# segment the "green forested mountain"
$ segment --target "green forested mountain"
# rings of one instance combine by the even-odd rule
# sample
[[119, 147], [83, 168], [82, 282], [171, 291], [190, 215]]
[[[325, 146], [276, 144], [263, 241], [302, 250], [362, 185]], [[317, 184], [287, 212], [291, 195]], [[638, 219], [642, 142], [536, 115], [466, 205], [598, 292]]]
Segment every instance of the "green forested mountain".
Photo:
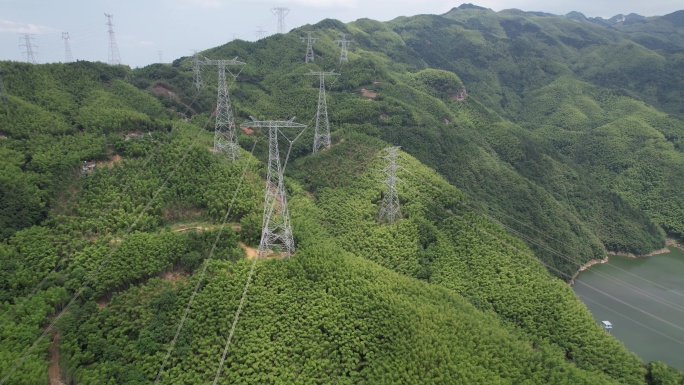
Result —
[[[202, 52], [207, 58], [238, 58], [247, 63], [230, 87], [236, 123], [256, 119], [295, 119], [310, 126], [289, 150], [289, 131], [280, 142], [283, 157], [288, 153], [286, 185], [297, 251], [293, 258], [259, 260], [218, 383], [684, 384], [684, 375], [658, 362], [645, 363], [600, 328], [566, 283], [579, 266], [610, 251], [645, 253], [664, 246], [665, 236], [684, 236], [682, 48], [677, 36], [684, 31], [679, 13], [655, 18], [628, 17], [619, 23], [576, 15], [557, 16], [513, 10], [495, 12], [466, 4], [443, 15], [404, 17], [385, 23], [364, 19], [348, 24], [329, 19], [300, 30], [316, 30], [315, 61], [306, 64], [299, 30], [253, 42], [237, 41]], [[259, 242], [268, 151], [266, 131], [237, 130], [243, 153], [234, 164], [212, 150], [216, 81], [215, 68], [203, 67], [204, 89], [193, 88], [192, 58], [180, 58], [171, 65], [158, 64], [139, 69], [85, 62], [40, 65], [0, 62], [8, 100], [0, 109], [0, 382], [44, 385], [57, 369], [65, 382], [77, 384], [153, 384], [173, 339], [173, 349], [159, 384], [199, 384], [213, 381], [253, 261], [248, 258]], [[402, 219], [393, 225], [378, 221], [385, 146], [402, 145], [398, 174]], [[305, 76], [309, 71], [334, 70], [342, 75], [326, 81], [334, 146], [322, 152], [311, 154], [319, 77]], [[339, 31], [354, 41], [348, 62], [339, 64]], [[95, 162], [94, 170], [81, 172], [85, 162]], [[190, 298], [195, 301], [184, 319]]]

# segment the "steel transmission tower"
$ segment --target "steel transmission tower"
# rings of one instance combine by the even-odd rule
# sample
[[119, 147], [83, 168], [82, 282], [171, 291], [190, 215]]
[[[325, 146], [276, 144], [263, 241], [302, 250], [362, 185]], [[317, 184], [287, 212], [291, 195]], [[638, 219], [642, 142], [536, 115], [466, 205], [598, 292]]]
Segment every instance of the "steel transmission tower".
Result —
[[253, 121], [244, 124], [249, 127], [268, 127], [269, 133], [269, 153], [267, 177], [265, 192], [264, 209], [262, 223], [262, 233], [258, 251], [258, 258], [264, 257], [272, 252], [277, 252], [286, 257], [292, 256], [295, 251], [295, 247], [286, 198], [283, 173], [284, 169], [281, 165], [278, 144], [278, 133], [280, 128], [291, 127], [303, 128], [307, 126], [291, 121]]
[[313, 152], [315, 153], [322, 149], [330, 148], [331, 144], [330, 131], [328, 116], [327, 105], [325, 90], [325, 76], [339, 76], [340, 74], [332, 72], [317, 72], [311, 71], [304, 75], [319, 76], [320, 80], [319, 85], [318, 110], [317, 110], [315, 131], [314, 136]]
[[68, 32], [62, 32], [62, 39], [64, 40], [65, 54], [65, 61], [66, 63], [71, 62], [73, 62], [73, 59], [71, 50], [69, 42], [70, 37]]
[[340, 59], [340, 63], [348, 62], [348, 48], [351, 42], [351, 41], [346, 39], [346, 34], [342, 32], [342, 38], [339, 40], [334, 41], [341, 47]]
[[283, 34], [286, 33], [285, 18], [286, 15], [289, 14], [290, 9], [289, 8], [281, 7], [277, 7], [272, 9], [273, 14], [277, 14], [278, 16], [278, 22], [277, 33]]
[[159, 50], [158, 53], [158, 63], [163, 63], [163, 51]]
[[306, 37], [300, 37], [301, 40], [306, 42], [307, 44], [307, 49], [305, 58], [305, 62], [313, 62], [314, 60], [313, 44], [315, 43], [316, 39], [312, 36], [314, 32], [315, 31], [306, 31], [307, 35]]
[[214, 144], [214, 149], [216, 153], [226, 152], [230, 160], [233, 161], [239, 156], [239, 150], [232, 109], [226, 78], [226, 66], [231, 65], [245, 65], [246, 63], [239, 61], [235, 58], [230, 60], [217, 60], [205, 59], [204, 65], [216, 65], [218, 68], [218, 87]]
[[257, 41], [263, 39], [266, 35], [266, 31], [261, 28], [263, 27], [259, 26], [259, 28], [256, 32]]
[[399, 147], [391, 147], [386, 149], [387, 153], [383, 158], [388, 160], [389, 164], [382, 170], [386, 177], [383, 181], [386, 185], [379, 217], [380, 221], [386, 220], [390, 224], [392, 224], [401, 217], [400, 204], [398, 194], [397, 184], [401, 180], [395, 175], [399, 167], [396, 162], [396, 158], [400, 156], [398, 153]]
[[201, 60], [199, 59], [199, 55], [197, 50], [194, 51], [193, 60], [193, 68], [194, 78], [193, 83], [197, 89], [199, 92], [203, 85], [201, 75]]
[[113, 15], [104, 13], [108, 20], [107, 24], [109, 36], [109, 42], [108, 61], [110, 65], [117, 65], [121, 64], [121, 60], [119, 54], [118, 49], [115, 38], [114, 28], [114, 24], [112, 23]]
[[37, 64], [37, 54], [34, 50], [34, 48], [38, 48], [32, 42], [34, 39], [31, 34], [25, 33], [19, 40], [24, 42], [19, 47], [23, 47], [27, 50], [24, 52], [26, 55], [26, 60], [28, 63]]

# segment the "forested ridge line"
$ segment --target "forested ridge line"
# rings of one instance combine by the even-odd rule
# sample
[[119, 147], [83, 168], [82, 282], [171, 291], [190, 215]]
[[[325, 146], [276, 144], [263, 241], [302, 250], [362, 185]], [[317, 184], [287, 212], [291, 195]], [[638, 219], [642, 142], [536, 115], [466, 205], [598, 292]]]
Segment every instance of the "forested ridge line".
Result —
[[[278, 36], [255, 43], [236, 42], [205, 52], [212, 57], [240, 57], [251, 63], [231, 90], [238, 122], [250, 116], [313, 116], [316, 87], [301, 74], [335, 63], [334, 28], [346, 28], [366, 41], [351, 54], [340, 79], [328, 87], [335, 147], [311, 156], [311, 130], [294, 147], [287, 182], [298, 254], [284, 261], [260, 262], [221, 382], [305, 382], [321, 378], [348, 383], [679, 383], [682, 375], [657, 362], [646, 365], [603, 332], [569, 289], [536, 263], [528, 247], [481, 214], [467, 209], [465, 201], [491, 215], [526, 213], [512, 222], [541, 224], [563, 242], [550, 246], [570, 256], [584, 240], [592, 240], [576, 261], [605, 253], [605, 247], [620, 250], [648, 249], [658, 244], [665, 233], [618, 191], [599, 186], [614, 174], [586, 175], [584, 165], [548, 139], [553, 127], [512, 123], [475, 96], [455, 101], [452, 94], [466, 84], [455, 73], [387, 61], [387, 54], [369, 49], [383, 38], [395, 39], [390, 31], [365, 20], [346, 25], [330, 20], [317, 25], [325, 36], [316, 52], [320, 63], [301, 64], [301, 43], [291, 35]], [[213, 374], [248, 269], [240, 242], [254, 246], [260, 236], [264, 165], [249, 166], [245, 186], [235, 202], [231, 230], [176, 233], [170, 227], [182, 221], [219, 221], [225, 214], [245, 163], [232, 164], [210, 152], [211, 133], [200, 126], [210, 115], [215, 91], [211, 85], [194, 99], [188, 59], [134, 70], [87, 62], [38, 66], [8, 63], [10, 105], [2, 116], [3, 183], [15, 194], [12, 203], [30, 215], [5, 217], [9, 229], [0, 248], [4, 289], [1, 310], [15, 313], [2, 327], [3, 374], [111, 251], [115, 264], [102, 270], [59, 322], [64, 377], [79, 383], [148, 383], [155, 377], [203, 261], [209, 256], [213, 239], [220, 239], [208, 278], [172, 353], [166, 382], [202, 383]], [[404, 218], [392, 227], [377, 223], [377, 204], [381, 196], [377, 150], [397, 143], [463, 189], [463, 193], [409, 155], [406, 169], [451, 193], [437, 194], [418, 183], [402, 192]], [[676, 160], [678, 124], [645, 107], [654, 131], [643, 131], [642, 116], [632, 117], [629, 132], [640, 132], [628, 145], [649, 144], [650, 157], [664, 150]], [[41, 341], [16, 373], [17, 382], [43, 383], [47, 344]], [[534, 253], [562, 276], [577, 266], [534, 249]], [[80, 176], [82, 161], [107, 160], [120, 155], [122, 161]], [[177, 100], [142, 91], [161, 84], [176, 94]], [[45, 277], [45, 286], [15, 312], [22, 299]], [[238, 131], [243, 147], [262, 134]], [[531, 199], [511, 208], [511, 191]], [[256, 146], [256, 158], [264, 160], [267, 154], [265, 143]], [[34, 111], [41, 121], [29, 121], [19, 107]], [[171, 271], [182, 279], [171, 282], [158, 278]], [[377, 91], [373, 99], [359, 93], [359, 87]], [[623, 231], [604, 227], [611, 221], [625, 226]], [[30, 80], [38, 75], [48, 87], [38, 87]], [[447, 207], [454, 216], [433, 207], [432, 201]], [[194, 132], [201, 132], [199, 142], [190, 146]], [[22, 199], [22, 191], [30, 191], [36, 199]], [[280, 53], [284, 59], [275, 67], [272, 59]], [[631, 108], [640, 104], [617, 98]], [[35, 276], [36, 265], [47, 274]], [[150, 134], [126, 137], [131, 131]], [[562, 174], [561, 184], [549, 177]], [[65, 88], [61, 79], [75, 79]]]

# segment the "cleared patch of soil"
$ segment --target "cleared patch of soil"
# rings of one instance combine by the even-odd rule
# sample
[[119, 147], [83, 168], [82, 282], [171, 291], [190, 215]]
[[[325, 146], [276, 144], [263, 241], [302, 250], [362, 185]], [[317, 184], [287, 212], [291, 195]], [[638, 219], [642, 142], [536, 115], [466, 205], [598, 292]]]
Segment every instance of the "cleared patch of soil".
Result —
[[201, 217], [202, 213], [201, 209], [191, 208], [182, 209], [174, 208], [165, 208], [162, 213], [163, 218], [168, 221], [173, 221], [192, 220], [197, 219]]
[[191, 222], [192, 223], [186, 223], [176, 224], [171, 227], [173, 232], [186, 232], [190, 231], [199, 232], [212, 230], [217, 226], [209, 223]]
[[115, 154], [108, 160], [99, 162], [96, 163], [97, 167], [102, 167], [113, 168], [114, 164], [116, 163], [120, 163], [122, 159], [123, 158], [119, 155]]
[[186, 280], [186, 275], [181, 272], [173, 271], [168, 271], [164, 273], [163, 272], [162, 278], [163, 280], [168, 281], [174, 284], [179, 281], [185, 282]]
[[166, 97], [174, 100], [181, 104], [190, 110], [195, 113], [191, 106], [183, 102], [179, 96], [174, 92], [161, 83], [158, 83], [153, 86], [151, 90], [154, 94]]
[[241, 242], [239, 244], [245, 251], [247, 258], [251, 260], [252, 259], [258, 256], [258, 249], [248, 246], [245, 244]]
[[377, 93], [373, 91], [369, 90], [365, 88], [361, 88], [362, 96], [364, 97], [373, 99], [377, 97]]
[[246, 126], [242, 126], [241, 124], [240, 128], [245, 134], [250, 135], [254, 133], [254, 130]]
[[61, 371], [59, 365], [59, 343], [61, 336], [59, 333], [54, 333], [52, 343], [50, 347], [50, 362], [48, 371], [49, 377], [49, 385], [65, 385], [61, 380]]
[[153, 86], [152, 91], [156, 94], [161, 95], [178, 100], [178, 96], [172, 91], [160, 84], [155, 84], [157, 85]]

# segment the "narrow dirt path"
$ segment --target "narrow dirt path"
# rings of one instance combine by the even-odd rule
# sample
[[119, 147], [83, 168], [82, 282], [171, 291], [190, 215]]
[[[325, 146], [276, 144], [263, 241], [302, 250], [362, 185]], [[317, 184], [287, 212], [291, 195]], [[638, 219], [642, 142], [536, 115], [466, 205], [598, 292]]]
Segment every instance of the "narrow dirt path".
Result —
[[49, 377], [49, 385], [65, 385], [61, 380], [61, 372], [59, 364], [59, 343], [61, 336], [59, 333], [54, 333], [52, 343], [50, 347], [50, 362], [48, 371]]

